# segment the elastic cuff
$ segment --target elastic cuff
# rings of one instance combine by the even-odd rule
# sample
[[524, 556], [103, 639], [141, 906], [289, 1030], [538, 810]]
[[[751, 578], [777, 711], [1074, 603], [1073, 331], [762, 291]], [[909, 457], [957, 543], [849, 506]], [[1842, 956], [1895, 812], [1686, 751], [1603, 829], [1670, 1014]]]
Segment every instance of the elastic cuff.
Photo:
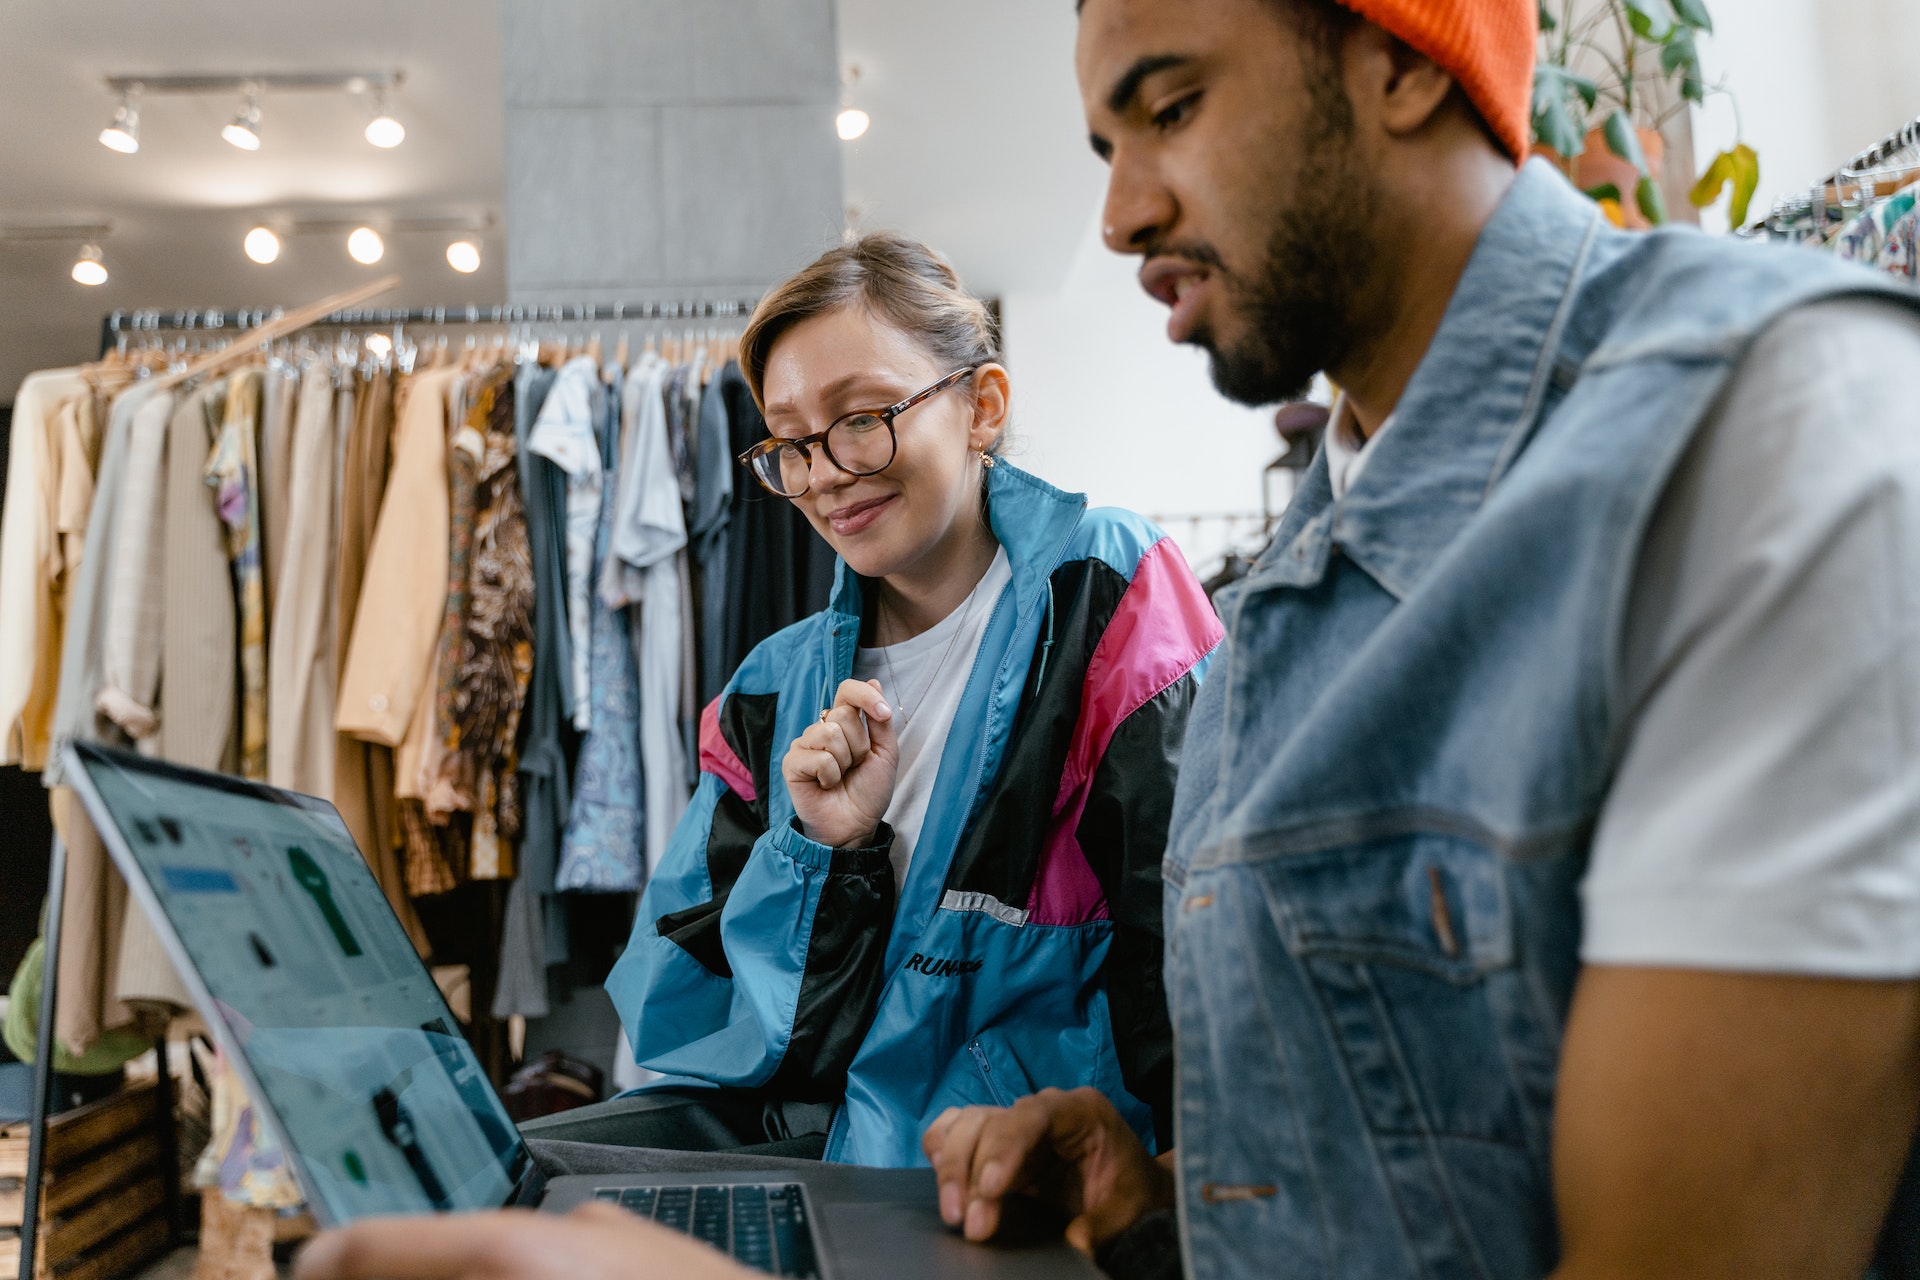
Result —
[[1172, 1207], [1154, 1210], [1142, 1216], [1124, 1231], [1097, 1248], [1094, 1255], [1095, 1264], [1112, 1280], [1181, 1280], [1181, 1263], [1176, 1211]]
[[879, 824], [872, 845], [861, 848], [836, 848], [828, 846], [805, 835], [799, 818], [795, 816], [786, 827], [775, 828], [772, 834], [775, 849], [804, 866], [841, 874], [869, 874], [883, 867], [891, 868], [890, 855], [895, 836], [892, 827], [883, 821]]

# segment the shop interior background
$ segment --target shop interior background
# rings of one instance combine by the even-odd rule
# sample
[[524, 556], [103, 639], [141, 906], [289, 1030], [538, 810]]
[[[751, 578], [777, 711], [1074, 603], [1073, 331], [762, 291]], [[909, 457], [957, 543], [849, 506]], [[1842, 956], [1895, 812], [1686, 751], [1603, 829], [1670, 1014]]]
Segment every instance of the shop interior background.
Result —
[[[97, 355], [102, 314], [117, 308], [291, 306], [392, 270], [403, 282], [381, 305], [426, 306], [513, 302], [506, 263], [509, 173], [504, 104], [517, 59], [503, 59], [502, 24], [531, 18], [546, 57], [576, 60], [580, 103], [628, 96], [648, 68], [642, 50], [567, 48], [605, 0], [446, 0], [167, 5], [9, 0], [0, 9], [0, 404], [27, 372]], [[980, 0], [965, 6], [910, 0], [717, 0], [700, 6], [649, 0], [632, 4], [628, 31], [681, 30], [697, 8], [712, 14], [709, 74], [738, 101], [757, 70], [750, 49], [730, 64], [728, 37], [804, 9], [807, 25], [836, 41], [844, 101], [869, 113], [867, 134], [839, 147], [847, 223], [901, 229], [945, 250], [977, 293], [999, 299], [1016, 390], [1017, 459], [1057, 483], [1161, 517], [1199, 567], [1248, 535], [1263, 504], [1261, 469], [1277, 451], [1268, 413], [1227, 404], [1210, 389], [1201, 355], [1164, 342], [1164, 311], [1136, 288], [1130, 264], [1104, 251], [1097, 232], [1104, 171], [1087, 150], [1072, 72], [1073, 6], [1066, 0]], [[1909, 0], [1740, 0], [1713, 6], [1716, 34], [1703, 46], [1707, 72], [1736, 93], [1744, 136], [1763, 157], [1758, 212], [1920, 111], [1920, 6]], [[268, 94], [259, 152], [241, 153], [218, 136], [236, 105], [228, 94], [144, 98], [140, 152], [118, 155], [95, 141], [115, 106], [103, 77], [126, 73], [312, 72], [348, 68], [402, 71], [390, 104], [408, 132], [403, 145], [383, 152], [364, 141], [365, 102], [347, 93]], [[241, 252], [245, 232], [264, 220], [326, 224], [467, 223], [482, 254], [478, 271], [459, 275], [443, 259], [450, 232], [392, 230], [380, 263], [361, 267], [344, 252], [344, 231], [287, 235], [278, 262], [258, 267]], [[100, 223], [108, 283], [88, 289], [69, 278], [76, 243], [9, 237], [4, 227]], [[1734, 108], [1718, 97], [1694, 112], [1694, 154], [1708, 157], [1734, 138]], [[833, 130], [831, 102], [819, 109], [819, 130]]]

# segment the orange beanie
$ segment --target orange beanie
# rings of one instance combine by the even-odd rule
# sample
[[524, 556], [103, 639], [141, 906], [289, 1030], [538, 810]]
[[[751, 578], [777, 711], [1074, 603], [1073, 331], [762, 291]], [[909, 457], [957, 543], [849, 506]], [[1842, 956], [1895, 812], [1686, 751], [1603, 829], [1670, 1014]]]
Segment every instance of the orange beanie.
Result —
[[1430, 59], [1453, 76], [1516, 163], [1523, 162], [1530, 150], [1532, 81], [1538, 35], [1538, 0], [1339, 0], [1342, 4]]

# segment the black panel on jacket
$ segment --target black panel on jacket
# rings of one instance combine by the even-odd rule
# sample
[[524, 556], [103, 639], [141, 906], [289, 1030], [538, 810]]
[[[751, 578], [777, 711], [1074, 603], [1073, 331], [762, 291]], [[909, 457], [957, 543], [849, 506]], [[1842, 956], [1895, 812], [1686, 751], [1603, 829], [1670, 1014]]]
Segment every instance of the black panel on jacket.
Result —
[[659, 917], [656, 932], [679, 946], [711, 972], [730, 979], [733, 975], [722, 944], [720, 925], [723, 908], [757, 840], [767, 829], [767, 801], [778, 694], [734, 694], [725, 698], [717, 715], [722, 738], [749, 771], [757, 798], [750, 802], [729, 787], [717, 803], [711, 824], [707, 850], [708, 870], [714, 896], [710, 901]]
[[884, 962], [896, 905], [896, 887], [890, 856], [895, 833], [882, 822], [872, 848], [836, 850], [815, 912], [789, 1046], [767, 1089], [782, 1100], [840, 1102], [844, 1095], [847, 1072], [871, 1025], [886, 978]]
[[995, 783], [956, 851], [945, 885], [949, 890], [984, 893], [1018, 907], [1030, 898], [1065, 763], [1079, 716], [1086, 671], [1094, 651], [1128, 585], [1120, 574], [1100, 560], [1074, 560], [1055, 570], [1050, 579], [1054, 614], [1050, 648], [1044, 624], [1031, 662], [1019, 713]]
[[1185, 726], [1199, 683], [1190, 671], [1127, 718], [1116, 730], [1093, 780], [1076, 838], [1105, 893], [1114, 927], [1106, 964], [1110, 1017], [1123, 1079], [1129, 1091], [1152, 1107], [1159, 1150], [1172, 1145], [1173, 1046], [1165, 995], [1161, 867], [1171, 815], [1173, 788]]

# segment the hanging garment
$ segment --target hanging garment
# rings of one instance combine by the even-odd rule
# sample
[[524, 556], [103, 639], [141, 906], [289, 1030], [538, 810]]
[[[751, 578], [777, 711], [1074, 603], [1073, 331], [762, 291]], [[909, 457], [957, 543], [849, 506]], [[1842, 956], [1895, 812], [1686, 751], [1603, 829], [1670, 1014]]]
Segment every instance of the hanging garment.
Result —
[[[647, 864], [649, 872], [663, 854], [690, 796], [685, 785], [685, 762], [678, 728], [681, 668], [681, 586], [676, 558], [687, 543], [679, 480], [673, 458], [663, 393], [668, 369], [658, 358], [644, 359], [629, 382], [639, 382], [629, 475], [622, 476], [622, 506], [612, 527], [610, 558], [626, 566], [623, 574], [607, 573], [602, 595], [611, 606], [638, 605], [639, 621], [635, 647], [639, 678], [640, 753], [643, 778]], [[640, 595], [629, 595], [637, 575]]]
[[[456, 369], [440, 368], [409, 375], [396, 388], [391, 470], [368, 554], [339, 696], [336, 727], [370, 742], [397, 747], [408, 737], [423, 697], [430, 697], [428, 682], [443, 613], [449, 531], [445, 415], [445, 393]], [[396, 789], [403, 795], [417, 790], [417, 774], [396, 761]]]
[[[726, 577], [726, 619], [721, 636], [724, 669], [731, 673], [761, 639], [825, 607], [833, 579], [835, 557], [830, 547], [816, 535], [793, 503], [772, 495], [751, 480], [741, 479], [735, 485], [730, 511]], [[729, 362], [718, 378], [727, 412], [731, 437], [728, 450], [735, 456], [767, 436], [767, 429], [736, 362]]]
[[33, 771], [44, 767], [50, 738], [63, 630], [58, 567], [60, 553], [56, 498], [61, 486], [52, 428], [59, 404], [85, 394], [85, 382], [73, 369], [30, 374], [17, 393], [10, 427], [4, 513], [0, 515], [0, 764], [20, 764]]
[[262, 413], [259, 450], [262, 558], [269, 620], [277, 616], [277, 603], [284, 560], [290, 547], [288, 527], [295, 475], [306, 482], [295, 466], [293, 441], [296, 428], [297, 401], [302, 384], [301, 371], [276, 358], [270, 361], [263, 372]]
[[[591, 727], [582, 745], [573, 787], [573, 802], [554, 885], [561, 891], [617, 892], [638, 890], [644, 883], [642, 778], [639, 738], [640, 689], [628, 610], [609, 605], [598, 591], [600, 576], [596, 573], [590, 663]], [[602, 436], [602, 466], [610, 489], [617, 489], [621, 465], [618, 455], [622, 437], [618, 411]], [[596, 540], [595, 563], [605, 573], [616, 504], [604, 501]]]
[[[340, 529], [333, 628], [335, 673], [343, 679], [349, 644], [357, 618], [367, 560], [389, 477], [394, 423], [392, 381], [387, 369], [372, 369], [355, 402], [350, 431], [341, 444]], [[335, 733], [334, 803], [416, 948], [425, 955], [428, 941], [408, 893], [398, 852], [400, 840], [391, 748], [344, 732]]]
[[334, 569], [338, 539], [334, 507], [336, 443], [335, 398], [332, 369], [315, 361], [301, 375], [292, 429], [284, 445], [294, 482], [287, 496], [269, 642], [268, 777], [274, 785], [330, 799], [333, 793], [335, 684], [331, 620], [335, 594]]
[[480, 384], [456, 444], [456, 495], [467, 504], [467, 578], [461, 585], [461, 609], [456, 616], [449, 592], [448, 629], [441, 649], [444, 754], [434, 790], [467, 798], [473, 817], [470, 863], [463, 873], [479, 879], [502, 879], [514, 874], [512, 847], [523, 826], [517, 748], [520, 722], [533, 667], [534, 580], [516, 464], [514, 435], [515, 395], [511, 369], [503, 366]]
[[554, 462], [566, 475], [565, 537], [566, 603], [571, 662], [572, 722], [581, 733], [588, 730], [592, 706], [589, 697], [594, 549], [603, 489], [596, 429], [604, 393], [595, 359], [583, 355], [566, 363], [561, 369], [535, 423], [527, 445], [529, 451]]
[[[103, 632], [111, 583], [109, 549], [116, 545], [120, 503], [96, 500], [90, 512], [82, 560], [69, 588], [59, 659], [55, 665], [57, 689], [51, 738], [43, 781], [49, 788], [60, 784], [62, 772], [59, 753], [69, 740], [102, 740], [125, 746], [128, 741], [113, 722], [100, 719], [94, 708], [103, 680]], [[97, 492], [116, 495], [124, 487], [128, 443], [136, 414], [157, 399], [171, 409], [172, 394], [136, 384], [113, 401], [96, 478]]]
[[205, 385], [184, 397], [174, 411], [167, 435], [160, 670], [163, 711], [159, 728], [158, 754], [165, 759], [200, 769], [229, 772], [237, 768], [237, 616], [224, 530], [214, 498], [204, 481], [204, 465], [226, 415], [226, 382]]
[[[55, 1014], [55, 1033], [70, 1052], [83, 1053], [105, 1029], [129, 1023], [131, 1011], [113, 997], [110, 989], [125, 910], [125, 886], [111, 868], [105, 849], [71, 792], [62, 788], [53, 799], [54, 822], [67, 850], [67, 878], [58, 961], [63, 995]], [[55, 788], [61, 779], [59, 752], [74, 739], [126, 742], [115, 725], [98, 717], [93, 708], [102, 680], [101, 628], [109, 586], [108, 548], [114, 545], [120, 504], [102, 501], [92, 505], [83, 560], [73, 584], [58, 669], [58, 693], [44, 783]], [[162, 412], [171, 410], [171, 394], [136, 385], [114, 401], [96, 482], [101, 492], [118, 493], [125, 475], [126, 451], [135, 416], [151, 404]]]
[[226, 416], [205, 472], [209, 484], [216, 486], [220, 516], [225, 526], [238, 606], [241, 733], [240, 772], [245, 778], [265, 780], [267, 772], [267, 616], [260, 542], [260, 498], [256, 446], [263, 379], [261, 370], [240, 370], [229, 381]]
[[719, 377], [714, 379], [703, 390], [697, 424], [696, 492], [689, 518], [689, 538], [699, 610], [697, 631], [698, 667], [697, 702], [703, 707], [719, 695], [732, 669], [725, 664], [726, 650], [721, 640], [726, 626], [728, 529], [734, 485], [734, 456], [729, 451], [727, 408]]
[[556, 464], [527, 450], [527, 440], [556, 377], [552, 371], [527, 364], [516, 377], [515, 432], [519, 483], [525, 514], [535, 591], [533, 668], [527, 698], [520, 765], [524, 817], [517, 875], [509, 891], [500, 946], [499, 978], [492, 1010], [494, 1017], [543, 1016], [548, 1012], [545, 967], [554, 953], [564, 948], [564, 916], [550, 908], [558, 847], [571, 805], [570, 770], [565, 735], [570, 726], [571, 666], [565, 599], [565, 476]]
[[1896, 221], [1889, 231], [1875, 263], [1877, 268], [1896, 277], [1910, 281], [1920, 281], [1920, 208], [1913, 208]]
[[102, 603], [102, 684], [95, 697], [95, 710], [118, 726], [146, 754], [158, 747], [160, 677], [164, 635], [166, 441], [173, 407], [164, 397], [136, 414], [128, 436], [125, 472], [119, 493], [106, 496], [121, 507], [106, 570], [110, 577], [109, 593]]

